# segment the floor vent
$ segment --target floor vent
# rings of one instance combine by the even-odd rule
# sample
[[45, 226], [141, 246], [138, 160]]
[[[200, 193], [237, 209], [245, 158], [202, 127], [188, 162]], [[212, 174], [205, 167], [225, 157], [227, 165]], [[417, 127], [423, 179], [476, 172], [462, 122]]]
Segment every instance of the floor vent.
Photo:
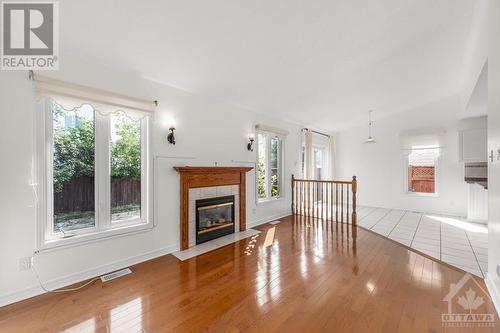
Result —
[[103, 274], [100, 278], [102, 282], [107, 282], [120, 277], [133, 273], [132, 272], [129, 268], [125, 268], [127, 269], [124, 269], [117, 271], [104, 275]]
[[273, 221], [268, 224], [272, 225], [275, 225], [281, 223], [281, 221], [277, 220]]

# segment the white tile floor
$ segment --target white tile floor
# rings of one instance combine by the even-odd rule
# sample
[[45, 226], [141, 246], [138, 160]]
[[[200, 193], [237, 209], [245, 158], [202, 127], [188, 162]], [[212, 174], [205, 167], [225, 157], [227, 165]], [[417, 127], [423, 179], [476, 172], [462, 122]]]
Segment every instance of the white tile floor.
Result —
[[261, 232], [254, 229], [248, 229], [244, 231], [231, 234], [221, 237], [215, 239], [189, 248], [185, 250], [171, 253], [180, 260], [183, 261], [197, 256], [214, 250], [246, 238], [255, 236]]
[[360, 206], [358, 210], [358, 225], [426, 254], [437, 259], [481, 277], [485, 277], [487, 270], [488, 231], [486, 226], [468, 222], [459, 218], [432, 214], [426, 214], [417, 212]]

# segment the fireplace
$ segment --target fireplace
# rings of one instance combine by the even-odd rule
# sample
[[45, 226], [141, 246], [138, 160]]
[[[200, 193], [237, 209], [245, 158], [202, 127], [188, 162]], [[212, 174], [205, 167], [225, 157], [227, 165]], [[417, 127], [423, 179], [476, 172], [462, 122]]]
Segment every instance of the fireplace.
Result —
[[[205, 167], [175, 166], [174, 168], [180, 175], [180, 249], [185, 250], [189, 248], [190, 244], [190, 239], [196, 239], [196, 205], [194, 201], [190, 201], [190, 197], [194, 199], [190, 194], [191, 190], [212, 187], [232, 186], [237, 185], [239, 189], [235, 195], [235, 205], [234, 209], [237, 214], [235, 218], [235, 230], [242, 231], [246, 230], [246, 173], [253, 169], [252, 167]], [[228, 195], [228, 192], [220, 195]], [[214, 196], [218, 195], [216, 191]]]
[[228, 234], [234, 233], [235, 229], [234, 195], [227, 196], [198, 200], [196, 200], [196, 245]]

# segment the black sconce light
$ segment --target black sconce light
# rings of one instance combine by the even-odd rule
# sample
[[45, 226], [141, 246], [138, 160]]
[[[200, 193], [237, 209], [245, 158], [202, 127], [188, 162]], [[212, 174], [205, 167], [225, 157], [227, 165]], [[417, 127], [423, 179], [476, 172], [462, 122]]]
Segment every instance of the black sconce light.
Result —
[[249, 143], [247, 145], [247, 150], [249, 151], [253, 151], [253, 146], [254, 140], [255, 140], [253, 135], [250, 135], [249, 138]]
[[175, 138], [174, 134], [175, 126], [174, 128], [173, 126], [169, 128], [170, 133], [167, 136], [167, 141], [171, 144], [175, 145]]

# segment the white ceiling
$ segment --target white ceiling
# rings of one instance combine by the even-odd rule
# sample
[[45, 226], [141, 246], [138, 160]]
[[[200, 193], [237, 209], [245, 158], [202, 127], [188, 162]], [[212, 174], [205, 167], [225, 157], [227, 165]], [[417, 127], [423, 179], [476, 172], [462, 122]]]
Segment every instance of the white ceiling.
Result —
[[63, 51], [89, 58], [93, 61], [136, 73], [160, 82], [306, 125], [328, 130], [337, 129], [360, 119], [365, 120], [367, 109], [375, 109], [374, 117], [411, 108], [456, 93], [461, 89], [463, 64], [474, 8], [474, 0], [385, 0], [381, 1], [339, 0], [312, 1], [266, 0], [156, 1], [108, 0], [60, 0], [61, 37], [60, 46]]

